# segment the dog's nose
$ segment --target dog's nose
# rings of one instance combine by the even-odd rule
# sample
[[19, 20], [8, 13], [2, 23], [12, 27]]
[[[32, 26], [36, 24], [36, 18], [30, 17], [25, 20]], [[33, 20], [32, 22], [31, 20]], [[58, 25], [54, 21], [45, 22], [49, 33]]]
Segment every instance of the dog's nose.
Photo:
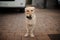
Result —
[[30, 17], [32, 16], [30, 15], [29, 15]]

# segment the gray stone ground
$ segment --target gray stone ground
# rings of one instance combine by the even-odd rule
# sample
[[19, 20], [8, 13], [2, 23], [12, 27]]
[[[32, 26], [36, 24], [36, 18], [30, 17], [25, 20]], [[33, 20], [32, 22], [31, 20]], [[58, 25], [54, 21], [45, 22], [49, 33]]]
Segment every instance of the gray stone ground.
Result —
[[[51, 40], [49, 36], [47, 35], [54, 34], [60, 34], [60, 11], [58, 10], [53, 10], [49, 9], [51, 10], [47, 9], [39, 9], [37, 7], [35, 12], [37, 17], [37, 20], [34, 32], [35, 36], [34, 38], [29, 37], [25, 38], [24, 35], [26, 31], [25, 26], [24, 19], [25, 21], [24, 16], [25, 16], [24, 13], [13, 13], [9, 14], [11, 13], [6, 14], [2, 14], [2, 16], [0, 13], [0, 40]], [[59, 38], [60, 38], [60, 37], [59, 36]]]

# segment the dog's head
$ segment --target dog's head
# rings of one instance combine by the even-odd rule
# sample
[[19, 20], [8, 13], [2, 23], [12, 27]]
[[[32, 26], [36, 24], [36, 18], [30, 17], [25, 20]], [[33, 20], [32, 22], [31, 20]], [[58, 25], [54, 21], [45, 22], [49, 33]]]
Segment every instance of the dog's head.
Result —
[[27, 18], [31, 19], [32, 18], [32, 14], [34, 14], [35, 8], [36, 7], [26, 7], [25, 10], [25, 14]]
[[26, 6], [25, 11], [26, 16], [32, 15], [34, 13], [35, 9], [35, 7], [27, 7]]

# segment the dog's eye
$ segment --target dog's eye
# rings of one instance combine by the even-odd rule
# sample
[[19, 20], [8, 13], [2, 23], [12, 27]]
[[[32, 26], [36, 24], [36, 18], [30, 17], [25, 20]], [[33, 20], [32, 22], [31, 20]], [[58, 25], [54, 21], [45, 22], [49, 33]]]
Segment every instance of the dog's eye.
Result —
[[29, 12], [29, 10], [26, 11]]
[[32, 9], [31, 11], [33, 11]]

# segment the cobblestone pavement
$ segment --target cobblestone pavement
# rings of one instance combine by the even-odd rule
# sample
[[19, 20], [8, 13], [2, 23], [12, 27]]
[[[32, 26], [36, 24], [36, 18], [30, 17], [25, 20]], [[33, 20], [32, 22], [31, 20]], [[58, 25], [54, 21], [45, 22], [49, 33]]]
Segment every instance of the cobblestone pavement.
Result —
[[[34, 31], [35, 37], [33, 38], [29, 37], [25, 38], [27, 37], [24, 37], [24, 35], [26, 31], [25, 26], [25, 24], [24, 19], [25, 21], [24, 16], [25, 16], [24, 13], [12, 13], [10, 14], [11, 13], [5, 14], [0, 14], [0, 40], [55, 40], [55, 39], [56, 38], [56, 40], [59, 40], [57, 39], [59, 38], [60, 40], [60, 36], [58, 37], [56, 37], [55, 36], [55, 35], [59, 35], [60, 33], [60, 11], [59, 10], [55, 10], [43, 9], [39, 9], [37, 7], [35, 12], [37, 17], [37, 19], [36, 26]], [[54, 34], [54, 38], [53, 37]], [[52, 35], [52, 39], [51, 37]]]

